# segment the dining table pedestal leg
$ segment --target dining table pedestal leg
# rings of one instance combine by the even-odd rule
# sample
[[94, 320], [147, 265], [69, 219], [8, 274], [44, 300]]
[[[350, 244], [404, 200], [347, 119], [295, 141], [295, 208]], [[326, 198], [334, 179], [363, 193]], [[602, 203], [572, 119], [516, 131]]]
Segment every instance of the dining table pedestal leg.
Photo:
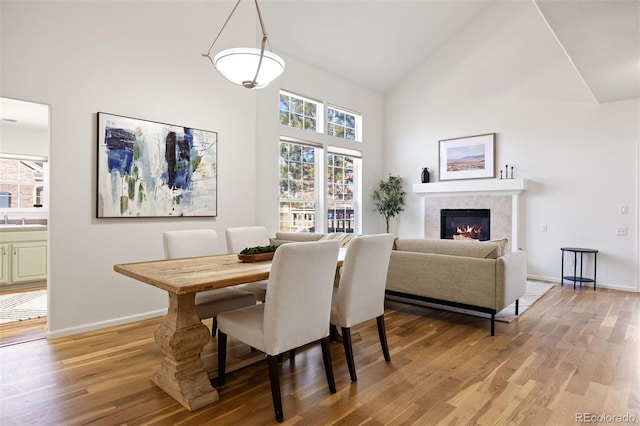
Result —
[[189, 411], [193, 411], [219, 400], [218, 392], [211, 384], [199, 354], [204, 346], [211, 339], [209, 329], [201, 322], [195, 310], [195, 293], [180, 295], [169, 293], [169, 306], [168, 313], [163, 322], [155, 331], [155, 340], [162, 350], [164, 357], [161, 366], [152, 374], [151, 379], [154, 383], [179, 402]]

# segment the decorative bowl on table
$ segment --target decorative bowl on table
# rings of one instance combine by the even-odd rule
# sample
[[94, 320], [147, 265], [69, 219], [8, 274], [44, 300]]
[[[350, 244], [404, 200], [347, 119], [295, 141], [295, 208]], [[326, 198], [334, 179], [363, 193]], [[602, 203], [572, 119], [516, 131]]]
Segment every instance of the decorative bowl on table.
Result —
[[270, 245], [268, 246], [259, 246], [247, 248], [243, 249], [238, 255], [238, 259], [243, 262], [255, 262], [272, 260], [276, 250], [278, 246]]

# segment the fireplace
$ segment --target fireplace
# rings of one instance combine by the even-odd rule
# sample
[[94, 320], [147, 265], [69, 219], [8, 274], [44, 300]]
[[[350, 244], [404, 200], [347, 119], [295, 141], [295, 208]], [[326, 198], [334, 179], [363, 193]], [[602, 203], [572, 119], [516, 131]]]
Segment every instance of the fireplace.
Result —
[[476, 239], [482, 241], [486, 241], [490, 239], [490, 209], [441, 209], [441, 216], [440, 239], [453, 239], [456, 234], [468, 238]]

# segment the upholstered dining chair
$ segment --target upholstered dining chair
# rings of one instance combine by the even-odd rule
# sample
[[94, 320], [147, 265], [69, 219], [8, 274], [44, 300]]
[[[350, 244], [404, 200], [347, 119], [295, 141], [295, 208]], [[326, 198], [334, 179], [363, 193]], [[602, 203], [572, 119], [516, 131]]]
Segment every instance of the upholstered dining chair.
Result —
[[[169, 259], [205, 256], [218, 254], [218, 240], [217, 233], [211, 229], [196, 229], [191, 230], [167, 231], [163, 233], [163, 242], [165, 257]], [[196, 312], [201, 320], [212, 318], [212, 335], [216, 335], [216, 318], [219, 313], [256, 304], [256, 298], [254, 293], [232, 288], [222, 288], [196, 293], [195, 300]]]
[[[229, 253], [238, 253], [245, 248], [260, 246], [267, 246], [271, 243], [267, 229], [262, 226], [251, 226], [249, 227], [235, 227], [227, 228], [225, 232], [228, 249]], [[237, 285], [238, 288], [244, 291], [253, 292], [256, 296], [257, 300], [264, 302], [266, 293], [267, 283], [266, 279], [261, 281]]]
[[336, 241], [320, 241], [284, 244], [275, 252], [269, 277], [265, 303], [223, 313], [218, 316], [218, 384], [224, 387], [225, 381], [227, 334], [257, 349], [266, 353], [274, 408], [276, 420], [280, 422], [284, 420], [280, 389], [278, 365], [278, 355], [310, 343], [320, 340], [322, 348], [324, 366], [330, 392], [336, 392], [331, 359], [329, 336], [329, 321], [333, 283], [340, 244]]
[[390, 363], [390, 358], [384, 323], [384, 303], [387, 272], [393, 244], [395, 237], [391, 234], [379, 234], [359, 236], [351, 240], [344, 259], [338, 287], [333, 290], [331, 317], [332, 334], [335, 335], [336, 327], [340, 327], [342, 332], [342, 338], [348, 368], [352, 382], [357, 381], [351, 336], [351, 327], [371, 319], [376, 318], [379, 337], [385, 361]]

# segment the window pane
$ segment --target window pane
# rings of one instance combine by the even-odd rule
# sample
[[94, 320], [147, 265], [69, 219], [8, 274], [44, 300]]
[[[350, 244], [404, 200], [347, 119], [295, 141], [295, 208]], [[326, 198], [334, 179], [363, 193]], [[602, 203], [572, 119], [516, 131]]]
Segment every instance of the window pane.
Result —
[[304, 101], [300, 99], [293, 97], [291, 97], [290, 106], [291, 104], [291, 111], [297, 114], [302, 114], [304, 111]]
[[304, 147], [302, 153], [303, 158], [302, 159], [303, 161], [313, 163], [315, 162], [315, 149], [310, 147]]
[[36, 161], [16, 159], [3, 159], [0, 159], [0, 208], [26, 208], [41, 207], [44, 202], [44, 186], [43, 169], [44, 163], [40, 161]]
[[315, 132], [319, 132], [319, 120], [318, 116], [323, 106], [317, 102], [281, 92], [280, 97], [280, 123], [291, 127], [303, 129]]
[[289, 110], [289, 104], [290, 100], [289, 96], [282, 94], [280, 94], [280, 100], [279, 107], [280, 111], [284, 111], [288, 112]]
[[358, 130], [361, 119], [361, 116], [332, 108], [327, 108], [328, 134], [334, 136], [354, 140], [359, 140]]
[[304, 108], [304, 112], [306, 116], [313, 118], [316, 118], [317, 111], [317, 107], [315, 103], [305, 102]]
[[316, 160], [315, 148], [291, 143], [281, 142], [280, 147], [280, 231], [315, 231], [316, 204], [315, 181]]
[[285, 125], [289, 125], [289, 113], [286, 111], [280, 111], [280, 123]]
[[316, 120], [312, 118], [305, 118], [304, 121], [304, 128], [305, 130], [316, 131]]

